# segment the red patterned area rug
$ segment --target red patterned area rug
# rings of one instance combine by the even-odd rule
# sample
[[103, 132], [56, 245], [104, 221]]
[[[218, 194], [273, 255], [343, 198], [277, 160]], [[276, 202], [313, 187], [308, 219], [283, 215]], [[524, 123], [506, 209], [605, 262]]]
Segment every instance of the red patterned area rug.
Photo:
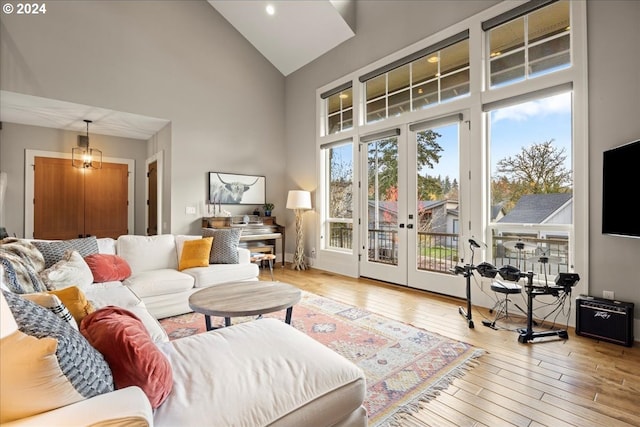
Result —
[[[352, 361], [363, 369], [366, 376], [368, 390], [365, 405], [369, 415], [369, 427], [402, 425], [403, 415], [419, 410], [421, 403], [433, 398], [453, 381], [475, 365], [475, 360], [485, 352], [466, 343], [456, 341], [428, 331], [378, 315], [368, 311], [303, 291], [302, 300], [293, 308], [292, 325], [303, 332]], [[171, 339], [192, 335], [206, 331], [204, 317], [196, 312], [159, 320]], [[284, 311], [267, 315], [284, 319]], [[245, 318], [233, 318], [232, 323], [252, 320]], [[222, 319], [213, 318], [214, 325], [222, 326]]]

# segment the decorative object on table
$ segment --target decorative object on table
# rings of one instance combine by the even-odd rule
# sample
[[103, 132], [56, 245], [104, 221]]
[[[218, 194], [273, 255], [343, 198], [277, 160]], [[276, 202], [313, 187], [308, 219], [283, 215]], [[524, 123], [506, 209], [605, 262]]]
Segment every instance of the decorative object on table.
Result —
[[255, 216], [259, 216], [260, 214], [259, 210], [256, 206], [256, 208], [254, 208], [253, 215]]
[[246, 204], [253, 205], [265, 203], [265, 176], [242, 175], [217, 172], [209, 172], [209, 202], [212, 204]]
[[297, 270], [305, 270], [307, 267], [304, 257], [303, 226], [303, 211], [311, 209], [311, 199], [309, 191], [297, 190], [290, 190], [288, 194], [286, 209], [294, 209], [296, 218], [296, 249], [294, 255], [293, 268]]
[[78, 135], [77, 147], [72, 148], [72, 167], [87, 169], [85, 168], [102, 169], [102, 151], [97, 149], [89, 148], [89, 125], [93, 121], [85, 119], [86, 127], [86, 135]]
[[264, 203], [263, 208], [264, 212], [264, 216], [270, 217], [272, 212], [274, 208], [275, 207], [273, 203]]
[[[378, 427], [402, 424], [403, 418], [411, 419], [411, 413], [419, 409], [421, 403], [433, 399], [440, 391], [445, 390], [454, 379], [459, 378], [475, 366], [475, 360], [484, 354], [484, 350], [368, 311], [302, 290], [301, 300], [296, 304], [291, 323], [293, 327], [303, 332], [352, 361], [364, 370], [367, 380], [367, 397], [364, 403], [368, 413], [369, 427]], [[206, 328], [204, 316], [198, 313], [189, 313], [183, 315], [161, 319], [160, 323], [172, 340], [182, 337], [205, 332]], [[263, 317], [284, 319], [283, 311], [266, 314]], [[255, 320], [255, 316], [234, 319], [234, 323]], [[223, 320], [216, 317], [214, 326], [223, 326]]]

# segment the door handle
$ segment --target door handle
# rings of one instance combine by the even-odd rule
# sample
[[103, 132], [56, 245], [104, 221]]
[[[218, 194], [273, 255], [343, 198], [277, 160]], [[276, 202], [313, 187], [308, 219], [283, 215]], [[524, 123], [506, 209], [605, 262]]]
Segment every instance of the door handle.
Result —
[[414, 228], [413, 227], [413, 224], [407, 224], [407, 228], [410, 229]]
[[404, 222], [403, 224], [402, 222], [400, 225], [399, 223], [399, 228], [404, 228], [405, 226]]

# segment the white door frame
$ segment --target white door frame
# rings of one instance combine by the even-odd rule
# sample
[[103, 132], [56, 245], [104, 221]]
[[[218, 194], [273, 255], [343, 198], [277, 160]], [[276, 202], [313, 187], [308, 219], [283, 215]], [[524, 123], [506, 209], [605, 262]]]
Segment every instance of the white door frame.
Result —
[[145, 162], [145, 235], [149, 227], [149, 206], [147, 202], [149, 199], [149, 180], [148, 173], [149, 165], [155, 161], [157, 162], [157, 180], [156, 184], [157, 212], [157, 216], [158, 234], [163, 234], [162, 210], [163, 202], [162, 204], [163, 186], [163, 151], [160, 151], [149, 157]]

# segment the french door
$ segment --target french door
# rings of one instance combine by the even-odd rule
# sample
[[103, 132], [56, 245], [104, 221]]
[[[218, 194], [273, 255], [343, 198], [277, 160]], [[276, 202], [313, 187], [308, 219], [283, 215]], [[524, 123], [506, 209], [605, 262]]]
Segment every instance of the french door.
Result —
[[463, 113], [407, 125], [362, 137], [360, 141], [361, 183], [360, 188], [361, 210], [360, 275], [388, 282], [464, 298], [465, 291], [458, 278], [449, 272], [460, 260], [460, 225], [465, 212], [462, 194], [466, 191], [460, 181], [461, 170], [467, 170], [467, 161], [460, 148], [469, 146], [469, 125], [463, 121]]

